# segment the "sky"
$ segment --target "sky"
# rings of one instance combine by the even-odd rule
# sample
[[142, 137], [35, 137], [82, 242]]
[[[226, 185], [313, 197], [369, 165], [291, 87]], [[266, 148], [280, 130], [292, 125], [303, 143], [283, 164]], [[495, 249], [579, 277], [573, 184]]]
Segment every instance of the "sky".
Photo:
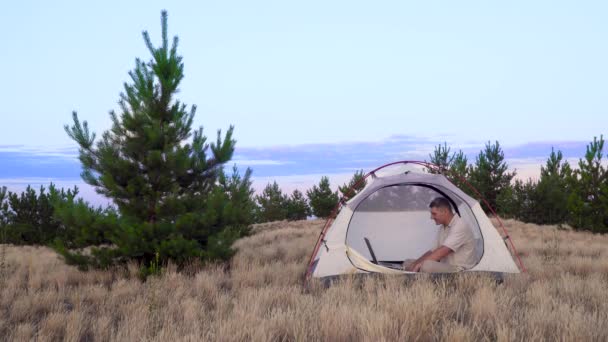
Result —
[[606, 133], [608, 121], [608, 43], [608, 3], [597, 1], [433, 1], [417, 2], [395, 1], [186, 1], [178, 2], [142, 1], [109, 1], [93, 3], [78, 1], [21, 1], [4, 5], [0, 18], [4, 54], [0, 54], [5, 82], [1, 82], [0, 133], [0, 185], [7, 184], [11, 189], [53, 181], [63, 184], [80, 184], [76, 145], [63, 130], [74, 110], [99, 134], [110, 127], [109, 111], [118, 109], [117, 100], [136, 58], [150, 59], [141, 34], [146, 29], [157, 44], [160, 40], [160, 10], [169, 11], [169, 36], [180, 36], [179, 53], [184, 57], [185, 73], [178, 97], [184, 103], [198, 107], [194, 126], [203, 126], [208, 137], [234, 124], [237, 147], [234, 161], [241, 168], [252, 167], [257, 189], [275, 178], [288, 189], [306, 187], [326, 173], [336, 186], [357, 169], [367, 170], [401, 158], [427, 159], [434, 145], [444, 142], [474, 157], [487, 141], [500, 141], [511, 167], [519, 169], [521, 177], [534, 176], [553, 146], [566, 151], [567, 158], [581, 157], [589, 140]]

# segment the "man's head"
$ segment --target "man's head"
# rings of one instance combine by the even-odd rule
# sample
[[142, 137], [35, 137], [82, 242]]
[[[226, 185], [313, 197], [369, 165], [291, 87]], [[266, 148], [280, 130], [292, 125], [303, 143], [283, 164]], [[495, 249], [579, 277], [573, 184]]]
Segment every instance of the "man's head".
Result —
[[431, 219], [434, 220], [437, 225], [448, 225], [451, 221], [454, 215], [449, 201], [443, 197], [437, 197], [431, 202], [429, 206], [431, 211]]

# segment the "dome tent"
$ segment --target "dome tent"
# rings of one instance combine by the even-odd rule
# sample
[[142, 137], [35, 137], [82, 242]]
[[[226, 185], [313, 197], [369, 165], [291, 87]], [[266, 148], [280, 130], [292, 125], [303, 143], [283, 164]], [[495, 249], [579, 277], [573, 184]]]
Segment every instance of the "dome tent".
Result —
[[[412, 274], [399, 268], [399, 264], [406, 259], [416, 259], [425, 252], [436, 247], [437, 232], [439, 228], [430, 218], [428, 205], [435, 197], [444, 197], [449, 200], [456, 215], [466, 222], [472, 231], [476, 246], [477, 263], [471, 268], [462, 272], [520, 273], [519, 269], [515, 263], [506, 244], [508, 238], [514, 251], [513, 243], [502, 226], [506, 237], [502, 238], [477, 201], [462, 191], [441, 174], [424, 173], [419, 170], [410, 170], [403, 172], [403, 167], [410, 166], [439, 170], [437, 166], [424, 162], [403, 161], [384, 165], [365, 175], [368, 184], [355, 196], [347, 201], [340, 201], [336, 209], [337, 213], [328, 219], [320, 235], [310, 260], [305, 279], [331, 277], [344, 274], [363, 273]], [[400, 168], [399, 172], [390, 173], [390, 169]]]

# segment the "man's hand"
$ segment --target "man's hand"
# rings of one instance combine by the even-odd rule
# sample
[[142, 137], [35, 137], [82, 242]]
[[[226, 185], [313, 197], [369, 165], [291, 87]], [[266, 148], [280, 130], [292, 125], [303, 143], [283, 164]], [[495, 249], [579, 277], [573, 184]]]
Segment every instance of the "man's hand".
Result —
[[433, 250], [429, 250], [416, 260], [407, 265], [403, 264], [403, 268], [405, 271], [414, 272], [418, 272], [420, 269], [424, 260], [426, 260], [428, 256], [432, 254]]
[[420, 269], [422, 265], [422, 262], [415, 262], [408, 265], [408, 266], [404, 268], [405, 271], [414, 272], [418, 272]]
[[443, 245], [433, 251], [430, 251], [424, 254], [424, 255], [414, 262], [403, 268], [405, 271], [414, 272], [419, 272], [425, 260], [437, 261], [438, 262], [443, 258], [453, 252], [450, 248]]

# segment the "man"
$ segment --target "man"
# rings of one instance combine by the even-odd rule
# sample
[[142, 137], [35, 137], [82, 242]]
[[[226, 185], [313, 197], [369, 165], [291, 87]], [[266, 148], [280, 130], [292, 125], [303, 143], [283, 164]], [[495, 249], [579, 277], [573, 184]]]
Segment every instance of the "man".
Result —
[[437, 197], [430, 204], [431, 218], [436, 224], [441, 226], [438, 236], [438, 241], [435, 249], [428, 251], [416, 260], [410, 259], [404, 261], [403, 266], [404, 270], [414, 272], [437, 273], [448, 273], [461, 271], [473, 267], [476, 263], [475, 242], [472, 231], [461, 218], [453, 213], [450, 203], [445, 197]]

